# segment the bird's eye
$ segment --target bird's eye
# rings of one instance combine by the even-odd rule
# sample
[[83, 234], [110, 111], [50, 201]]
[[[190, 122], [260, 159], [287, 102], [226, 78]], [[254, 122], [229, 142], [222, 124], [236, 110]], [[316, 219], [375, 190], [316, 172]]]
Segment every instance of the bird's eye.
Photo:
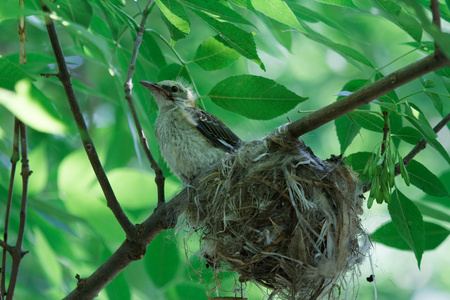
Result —
[[171, 91], [175, 93], [179, 91], [179, 90], [178, 86], [174, 85], [172, 86], [171, 87]]

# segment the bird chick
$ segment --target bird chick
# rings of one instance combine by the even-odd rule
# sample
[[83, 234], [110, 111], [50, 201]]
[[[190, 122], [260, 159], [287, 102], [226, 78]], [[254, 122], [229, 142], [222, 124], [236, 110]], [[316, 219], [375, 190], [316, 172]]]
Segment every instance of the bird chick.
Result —
[[210, 167], [222, 159], [226, 153], [232, 153], [243, 144], [242, 140], [231, 131], [223, 122], [213, 115], [200, 109], [196, 104], [194, 94], [189, 88], [178, 81], [167, 80], [157, 83], [142, 81], [138, 82], [151, 91], [159, 109], [155, 124], [155, 133], [162, 155], [174, 174], [186, 184], [190, 184], [202, 169]]

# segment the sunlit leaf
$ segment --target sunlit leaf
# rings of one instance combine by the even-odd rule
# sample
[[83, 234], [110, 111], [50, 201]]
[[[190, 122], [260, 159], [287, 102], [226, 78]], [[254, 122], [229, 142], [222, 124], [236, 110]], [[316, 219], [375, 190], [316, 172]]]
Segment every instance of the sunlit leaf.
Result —
[[33, 96], [31, 83], [25, 80], [17, 83], [16, 88], [17, 94], [6, 89], [0, 88], [0, 104], [9, 110], [13, 114], [26, 124], [39, 131], [56, 134], [63, 134], [67, 129], [65, 125], [43, 106], [38, 98]]
[[240, 75], [226, 78], [215, 85], [207, 96], [216, 104], [223, 108], [252, 119], [267, 120], [277, 117], [289, 111], [308, 98], [299, 96], [272, 80], [262, 77], [250, 75]]
[[407, 198], [397, 190], [392, 193], [391, 201], [388, 205], [388, 209], [392, 220], [398, 232], [403, 239], [414, 253], [416, 257], [419, 269], [420, 269], [420, 265], [425, 246], [425, 236], [423, 218], [420, 212], [411, 200]]
[[225, 41], [218, 36], [214, 36], [216, 37], [211, 37], [206, 40], [198, 47], [194, 57], [194, 62], [196, 63], [205, 70], [209, 71], [221, 69], [226, 67], [230, 65], [238, 59], [241, 55], [235, 50], [229, 47]]
[[162, 13], [164, 17], [164, 20], [169, 30], [172, 40], [172, 44], [176, 41], [183, 38], [189, 34], [190, 30], [190, 21], [188, 16], [185, 10], [184, 6], [177, 1], [171, 0], [155, 0]]
[[292, 12], [288, 5], [284, 1], [280, 0], [251, 0], [253, 7], [257, 10], [271, 18], [279, 22], [300, 30], [302, 30], [302, 28], [295, 16]]

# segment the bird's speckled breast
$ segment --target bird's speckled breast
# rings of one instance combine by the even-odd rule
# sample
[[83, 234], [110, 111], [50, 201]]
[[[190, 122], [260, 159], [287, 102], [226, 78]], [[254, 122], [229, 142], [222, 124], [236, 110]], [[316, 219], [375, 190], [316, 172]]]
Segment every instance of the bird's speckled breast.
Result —
[[162, 155], [174, 174], [184, 182], [188, 183], [197, 176], [201, 169], [210, 167], [220, 159], [225, 156], [225, 152], [221, 149], [215, 147], [191, 124], [192, 120], [184, 109], [178, 107], [168, 110], [167, 112], [159, 114], [156, 120], [155, 129], [156, 136]]

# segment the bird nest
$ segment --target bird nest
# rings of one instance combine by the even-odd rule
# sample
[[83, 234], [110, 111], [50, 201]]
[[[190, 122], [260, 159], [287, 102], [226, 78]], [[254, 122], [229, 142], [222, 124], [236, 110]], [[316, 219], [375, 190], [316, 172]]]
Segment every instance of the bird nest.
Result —
[[263, 138], [249, 142], [239, 150], [223, 159], [221, 164], [200, 181], [191, 195], [186, 212], [190, 227], [202, 229], [202, 254], [210, 266], [218, 270], [235, 271], [239, 273], [241, 282], [251, 281], [273, 290], [271, 297], [278, 296], [284, 299], [294, 299], [341, 298], [348, 287], [346, 281], [349, 272], [354, 273], [367, 250], [362, 243], [368, 241], [367, 235], [361, 227], [359, 216], [362, 212], [361, 186], [357, 174], [343, 164], [339, 157], [324, 161], [316, 157], [301, 139], [291, 138], [285, 125]]

